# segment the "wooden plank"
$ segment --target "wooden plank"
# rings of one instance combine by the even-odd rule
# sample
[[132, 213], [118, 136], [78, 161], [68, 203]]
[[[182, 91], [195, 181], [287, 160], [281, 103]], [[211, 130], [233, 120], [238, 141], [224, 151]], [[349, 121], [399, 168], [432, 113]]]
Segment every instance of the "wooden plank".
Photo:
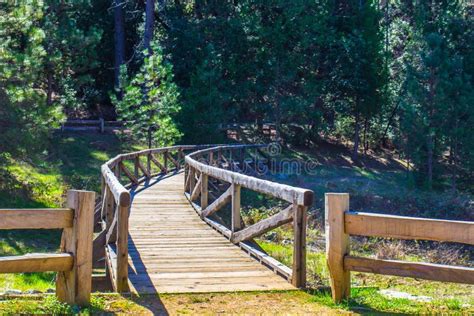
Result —
[[194, 187], [191, 195], [190, 196], [190, 200], [193, 201], [199, 196], [201, 191], [201, 187], [202, 177], [203, 176], [201, 173], [201, 175], [198, 180], [198, 181]]
[[296, 202], [293, 206], [293, 222], [294, 234], [293, 253], [292, 276], [292, 283], [295, 287], [302, 288], [306, 287], [306, 229], [307, 221], [306, 206], [297, 205]]
[[64, 229], [60, 246], [61, 252], [65, 252], [72, 253], [74, 257], [74, 264], [72, 270], [67, 272], [59, 272], [56, 281], [56, 292], [59, 300], [70, 304], [85, 305], [89, 305], [92, 282], [92, 262], [93, 216], [95, 196], [94, 192], [70, 190], [67, 196], [67, 205], [74, 210], [74, 218], [73, 227]]
[[403, 239], [429, 240], [445, 242], [455, 242], [474, 245], [474, 222], [445, 220], [410, 217], [357, 212], [346, 212], [345, 217], [345, 230], [347, 234], [351, 235], [372, 236]]
[[95, 192], [81, 191], [68, 191], [68, 206], [74, 209], [75, 217], [74, 216], [75, 253], [73, 270], [76, 278], [75, 299], [77, 305], [84, 306], [89, 305], [92, 286], [92, 259], [93, 237], [93, 215], [95, 196]]
[[294, 209], [292, 204], [291, 206], [270, 217], [260, 221], [240, 231], [234, 233], [230, 242], [237, 243], [248, 240], [261, 235], [275, 228], [290, 222], [292, 222]]
[[241, 210], [241, 186], [237, 184], [233, 183], [232, 182], [231, 188], [232, 192], [231, 201], [231, 230], [233, 234], [242, 228], [241, 222], [240, 208]]
[[163, 285], [159, 284], [150, 286], [149, 284], [132, 284], [134, 294], [135, 293], [147, 294], [166, 293], [201, 293], [224, 292], [233, 292], [256, 291], [281, 290], [296, 290], [290, 284], [284, 281], [275, 280], [270, 283], [268, 279], [263, 282], [257, 283], [242, 282], [238, 283], [231, 283], [225, 284], [221, 282], [212, 284], [196, 284], [196, 283], [176, 285]]
[[73, 224], [73, 210], [65, 208], [63, 209], [0, 209], [0, 230], [5, 229], [51, 229], [70, 228]]
[[344, 214], [349, 208], [349, 194], [345, 193], [325, 193], [325, 224], [326, 246], [326, 254], [333, 300], [337, 302], [349, 297], [350, 293], [350, 271], [344, 268], [344, 256], [348, 255], [350, 250], [349, 243], [349, 235], [344, 232]]
[[200, 191], [201, 189], [201, 201], [200, 205], [201, 209], [205, 209], [208, 205], [208, 177], [206, 174], [202, 174], [201, 177], [202, 177], [201, 182], [201, 186]]
[[103, 231], [96, 235], [93, 241], [93, 255], [92, 253], [93, 268], [99, 268], [99, 267], [103, 268], [103, 260], [105, 256], [105, 249], [107, 233], [107, 230], [103, 230]]
[[229, 187], [223, 194], [206, 208], [202, 211], [202, 215], [203, 217], [207, 217], [211, 215], [219, 210], [226, 204], [231, 200], [232, 192], [233, 188]]
[[51, 253], [43, 253], [39, 254], [30, 254], [19, 256], [12, 256], [0, 257], [0, 273], [17, 273], [40, 272], [55, 271], [53, 272], [70, 271], [72, 268], [74, 260], [72, 255], [68, 253], [53, 254]]
[[253, 257], [257, 258], [261, 262], [265, 263], [266, 265], [270, 266], [273, 271], [283, 276], [287, 279], [291, 279], [292, 273], [291, 269], [272, 257], [265, 253], [255, 248], [248, 244], [244, 243], [240, 243], [239, 246]]
[[128, 230], [129, 224], [128, 220], [129, 216], [129, 207], [119, 207], [118, 211], [117, 234], [117, 262], [116, 281], [117, 283], [116, 288], [119, 293], [128, 292], [128, 246]]
[[345, 269], [353, 271], [390, 275], [405, 277], [419, 278], [436, 281], [461, 283], [470, 284], [474, 284], [474, 268], [425, 263], [415, 262], [409, 262], [393, 260], [386, 260], [346, 256], [344, 259], [344, 265]]
[[118, 220], [117, 217], [118, 217], [117, 213], [116, 213], [107, 230], [106, 235], [106, 244], [115, 243], [117, 239], [117, 224]]

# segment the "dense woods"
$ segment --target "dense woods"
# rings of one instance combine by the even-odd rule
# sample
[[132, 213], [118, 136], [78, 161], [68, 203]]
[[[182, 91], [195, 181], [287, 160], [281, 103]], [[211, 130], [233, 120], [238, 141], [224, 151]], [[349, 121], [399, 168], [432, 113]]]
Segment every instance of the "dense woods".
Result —
[[286, 145], [311, 147], [326, 139], [348, 140], [352, 147], [352, 158], [355, 162], [361, 154], [388, 148], [408, 162], [418, 185], [430, 189], [434, 186], [449, 186], [454, 189], [472, 186], [474, 167], [474, 137], [470, 130], [474, 124], [473, 8], [468, 1], [455, 0], [409, 1], [335, 0], [297, 1], [279, 0], [205, 1], [175, 0], [142, 1], [102, 0], [27, 0], [0, 2], [0, 159], [43, 151], [47, 135], [67, 117], [84, 117], [126, 120], [134, 138], [152, 146], [176, 143], [209, 143], [223, 141], [220, 124], [238, 123], [259, 133], [264, 122], [274, 124], [279, 140]]

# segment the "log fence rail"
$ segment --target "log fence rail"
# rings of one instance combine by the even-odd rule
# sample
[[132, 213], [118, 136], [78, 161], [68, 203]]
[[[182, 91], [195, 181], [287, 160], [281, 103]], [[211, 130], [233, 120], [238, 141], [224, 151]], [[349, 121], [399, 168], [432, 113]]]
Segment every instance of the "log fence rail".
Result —
[[333, 301], [338, 302], [350, 296], [350, 271], [418, 278], [436, 281], [474, 284], [474, 268], [416, 262], [410, 262], [395, 260], [387, 260], [350, 256], [350, 236], [360, 236], [390, 238], [414, 240], [424, 240], [444, 242], [453, 242], [474, 245], [474, 222], [444, 220], [355, 212], [349, 210], [349, 193], [326, 193], [325, 198], [325, 209], [326, 251]]
[[57, 272], [56, 283], [56, 294], [59, 300], [70, 304], [84, 306], [89, 304], [92, 284], [92, 255], [93, 219], [95, 192], [70, 190], [67, 195], [67, 208], [51, 209], [0, 209], [0, 230], [27, 229], [62, 229], [60, 253], [42, 253], [0, 257], [0, 273], [53, 272]]

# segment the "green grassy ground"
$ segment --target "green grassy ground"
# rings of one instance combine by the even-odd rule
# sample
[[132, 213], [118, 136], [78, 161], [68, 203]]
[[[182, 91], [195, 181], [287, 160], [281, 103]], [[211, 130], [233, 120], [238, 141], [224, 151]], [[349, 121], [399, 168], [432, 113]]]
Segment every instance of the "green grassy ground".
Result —
[[[351, 298], [347, 301], [337, 305], [332, 302], [329, 286], [329, 278], [324, 251], [313, 251], [309, 250], [307, 254], [307, 270], [310, 292], [314, 301], [330, 307], [335, 307], [341, 309], [361, 312], [368, 311], [374, 311], [396, 313], [429, 313], [460, 312], [468, 314], [474, 313], [474, 286], [470, 285], [436, 282], [406, 278], [359, 273], [352, 273], [351, 283], [353, 287], [351, 291]], [[292, 245], [282, 245], [262, 240], [258, 240], [259, 244], [268, 254], [286, 265], [291, 267], [292, 253]], [[433, 299], [428, 302], [412, 300], [405, 298], [390, 298], [379, 293], [383, 289], [407, 293], [416, 296], [426, 296]], [[405, 260], [413, 260], [413, 258], [401, 258]]]
[[[40, 208], [59, 207], [63, 204], [66, 191], [72, 188], [99, 191], [100, 181], [100, 166], [107, 160], [120, 153], [141, 148], [122, 144], [115, 135], [109, 134], [76, 133], [70, 134], [66, 133], [54, 136], [51, 147], [43, 153], [27, 162], [10, 160], [0, 174], [2, 178], [0, 185], [0, 208]], [[47, 230], [15, 230], [11, 231], [0, 231], [0, 256], [25, 254], [35, 252], [54, 252], [58, 250], [60, 239], [60, 232]], [[7, 289], [27, 290], [32, 289], [45, 291], [54, 287], [54, 273], [26, 273], [22, 274], [8, 274], [0, 275], [0, 292]]]

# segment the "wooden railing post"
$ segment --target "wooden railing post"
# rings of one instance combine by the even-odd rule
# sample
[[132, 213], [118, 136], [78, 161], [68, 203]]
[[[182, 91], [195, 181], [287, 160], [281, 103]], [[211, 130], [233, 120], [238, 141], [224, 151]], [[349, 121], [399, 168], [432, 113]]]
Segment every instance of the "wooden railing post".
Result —
[[103, 118], [99, 118], [99, 127], [100, 133], [104, 133], [105, 129], [105, 124], [103, 123], [105, 123]]
[[214, 165], [214, 162], [213, 151], [210, 151], [209, 154], [209, 165], [212, 166]]
[[134, 162], [134, 172], [135, 178], [139, 179], [139, 156], [136, 156]]
[[168, 151], [164, 151], [163, 154], [163, 165], [165, 169], [164, 172], [166, 175], [168, 172]]
[[189, 194], [192, 194], [192, 192], [194, 188], [196, 182], [195, 175], [195, 170], [194, 168], [190, 166], [189, 169], [189, 173], [188, 177], [190, 177], [189, 180]]
[[117, 210], [118, 214], [116, 214], [117, 218], [117, 261], [116, 282], [116, 286], [117, 292], [121, 293], [128, 291], [128, 237], [129, 215], [130, 205], [125, 206], [119, 205]]
[[70, 190], [67, 195], [67, 206], [74, 210], [74, 214], [73, 227], [63, 229], [61, 244], [61, 252], [70, 252], [74, 257], [74, 263], [71, 271], [63, 272], [58, 273], [56, 281], [56, 290], [58, 298], [60, 301], [83, 306], [90, 304], [90, 298], [92, 282], [92, 258], [93, 236], [93, 220], [95, 197], [95, 192]]
[[293, 217], [294, 237], [293, 250], [292, 279], [292, 283], [295, 287], [302, 288], [306, 287], [306, 235], [307, 211], [307, 207], [293, 203]]
[[204, 210], [208, 205], [208, 175], [203, 173], [202, 172], [201, 179], [201, 209]]
[[147, 154], [147, 166], [146, 166], [148, 174], [151, 176], [152, 175], [151, 164], [151, 154]]
[[344, 269], [344, 256], [349, 254], [349, 235], [345, 233], [344, 213], [349, 210], [349, 194], [345, 193], [325, 193], [325, 221], [326, 249], [327, 263], [329, 271], [332, 295], [334, 301], [338, 302], [350, 296], [350, 271]]
[[232, 183], [232, 199], [231, 212], [231, 216], [232, 232], [235, 232], [241, 229], [241, 218], [240, 214], [241, 202], [241, 186], [236, 184]]

